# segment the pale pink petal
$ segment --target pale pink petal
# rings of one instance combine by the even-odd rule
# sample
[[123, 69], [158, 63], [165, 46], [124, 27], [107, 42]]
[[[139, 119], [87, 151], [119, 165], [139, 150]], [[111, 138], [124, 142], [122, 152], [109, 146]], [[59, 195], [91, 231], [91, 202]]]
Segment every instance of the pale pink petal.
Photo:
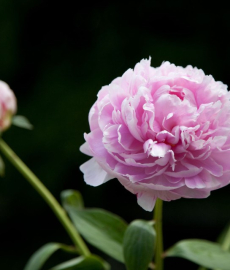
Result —
[[123, 118], [130, 132], [133, 136], [135, 138], [140, 141], [143, 141], [140, 130], [140, 128], [138, 125], [138, 121], [137, 119], [135, 110], [129, 102], [129, 100], [125, 99], [122, 104], [122, 112]]
[[140, 151], [142, 148], [142, 143], [141, 143], [133, 137], [128, 129], [125, 125], [120, 125], [118, 128], [118, 141], [121, 146], [127, 151]]
[[101, 129], [103, 132], [104, 127], [109, 124], [112, 124], [113, 123], [112, 118], [112, 113], [114, 109], [112, 105], [110, 103], [106, 103], [108, 104], [105, 104], [99, 112], [99, 117], [98, 122]]
[[153, 209], [155, 205], [156, 201], [157, 198], [151, 194], [145, 193], [138, 193], [137, 197], [137, 201], [138, 203], [144, 210], [149, 211], [151, 212]]
[[202, 170], [202, 168], [199, 168], [194, 166], [193, 168], [185, 170], [177, 171], [166, 171], [165, 174], [172, 177], [177, 177], [175, 178], [180, 177], [178, 178], [183, 177], [191, 177], [195, 176], [201, 172]]
[[200, 189], [201, 188], [205, 188], [206, 186], [204, 182], [200, 176], [198, 175], [188, 178], [185, 178], [185, 183], [187, 187], [192, 189], [196, 188]]
[[80, 146], [80, 151], [85, 154], [89, 156], [93, 156], [93, 155], [92, 151], [91, 151], [89, 146], [87, 142], [86, 142]]
[[91, 109], [90, 110], [89, 115], [88, 119], [89, 117], [89, 121], [90, 129], [93, 130], [99, 128], [98, 121], [98, 110], [96, 106], [97, 105], [93, 105]]
[[167, 152], [171, 149], [171, 146], [163, 143], [156, 143], [158, 144], [154, 144], [152, 147], [150, 154], [151, 156], [160, 158], [165, 156]]
[[218, 177], [223, 175], [223, 167], [216, 162], [211, 158], [208, 158], [208, 159], [200, 161], [201, 166], [203, 166], [203, 168], [204, 168], [213, 175]]
[[98, 186], [114, 178], [114, 176], [110, 175], [104, 170], [102, 168], [97, 162], [95, 159], [96, 158], [91, 158], [91, 159], [80, 166], [80, 170], [84, 173], [84, 179], [87, 184], [93, 186]]
[[216, 164], [218, 162], [222, 166], [224, 170], [230, 170], [230, 149], [225, 150], [217, 149], [214, 151], [213, 152], [211, 156], [213, 160], [215, 160]]
[[103, 137], [102, 141], [104, 145], [105, 148], [110, 152], [119, 153], [124, 151], [123, 147], [119, 144], [118, 139], [119, 134], [118, 133], [119, 125], [107, 125], [104, 129], [103, 133]]
[[103, 158], [106, 154], [107, 151], [106, 150], [102, 142], [103, 133], [102, 132], [100, 129], [96, 129], [94, 130], [88, 134], [85, 134], [85, 139], [87, 142], [90, 149], [91, 152], [92, 150], [93, 155], [98, 157]]
[[205, 189], [191, 189], [185, 186], [182, 187], [177, 189], [172, 190], [172, 192], [179, 195], [184, 198], [206, 198], [210, 195], [210, 191]]
[[109, 88], [109, 97], [110, 101], [114, 108], [119, 109], [120, 111], [122, 102], [128, 95], [128, 92], [125, 92], [119, 85], [115, 84], [111, 84]]
[[165, 156], [167, 152], [171, 149], [171, 146], [164, 143], [157, 143], [157, 141], [154, 141], [150, 139], [146, 141], [143, 146], [144, 150], [144, 152], [153, 157], [156, 157], [161, 158]]

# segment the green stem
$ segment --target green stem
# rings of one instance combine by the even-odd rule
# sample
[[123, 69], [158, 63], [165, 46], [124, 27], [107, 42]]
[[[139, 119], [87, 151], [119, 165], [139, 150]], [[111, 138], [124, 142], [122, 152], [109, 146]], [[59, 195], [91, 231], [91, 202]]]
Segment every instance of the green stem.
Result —
[[60, 248], [64, 251], [71, 254], [81, 254], [81, 252], [79, 252], [78, 248], [73, 246], [70, 246], [60, 243]]
[[154, 212], [154, 216], [156, 235], [156, 239], [155, 258], [155, 270], [163, 270], [163, 256], [162, 258], [163, 252], [163, 243], [162, 224], [162, 213], [163, 201], [159, 199], [157, 199]]
[[50, 192], [43, 184], [34, 174], [22, 161], [11, 149], [1, 138], [0, 140], [0, 149], [5, 156], [28, 181], [42, 197], [47, 203], [53, 211], [69, 235], [75, 246], [78, 247], [81, 254], [86, 256], [90, 255], [90, 251], [77, 231], [71, 222], [64, 210], [58, 202]]
[[230, 247], [230, 227], [229, 225], [226, 235], [222, 244], [222, 248], [224, 251], [228, 251]]

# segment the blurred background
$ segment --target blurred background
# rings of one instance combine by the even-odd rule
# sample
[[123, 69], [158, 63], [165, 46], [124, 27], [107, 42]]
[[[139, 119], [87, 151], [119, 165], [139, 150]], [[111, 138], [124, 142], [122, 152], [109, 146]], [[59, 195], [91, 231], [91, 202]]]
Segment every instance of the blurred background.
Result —
[[[181, 8], [183, 1], [173, 1], [167, 5], [157, 1], [142, 1], [137, 5], [130, 1], [125, 3], [104, 1], [91, 3], [84, 1], [80, 5], [68, 0], [60, 2], [49, 0], [0, 0], [0, 79], [7, 82], [15, 92], [18, 102], [18, 114], [27, 116], [35, 128], [32, 132], [13, 127], [4, 134], [4, 139], [35, 173], [58, 199], [61, 191], [65, 189], [77, 189], [82, 193], [87, 207], [100, 207], [120, 215], [128, 222], [134, 219], [152, 219], [152, 213], [146, 212], [137, 205], [135, 196], [128, 192], [115, 180], [110, 181], [102, 186], [95, 188], [85, 185], [79, 166], [89, 158], [78, 151], [80, 146], [84, 142], [83, 133], [89, 131], [88, 122], [88, 111], [96, 99], [96, 95], [102, 86], [106, 85], [143, 58], [152, 57], [152, 66], [158, 66], [165, 60], [184, 66], [190, 64], [203, 69], [206, 74], [212, 74], [216, 80], [220, 80], [229, 85], [230, 55], [228, 38], [230, 29], [229, 12], [223, 11], [213, 14], [209, 12], [199, 12], [196, 8], [190, 16], [186, 8]], [[5, 177], [0, 179], [0, 269], [22, 269], [32, 253], [44, 244], [52, 241], [70, 243], [69, 238], [49, 208], [41, 198], [19, 173], [4, 158], [6, 165]], [[213, 192], [209, 198], [201, 200], [189, 200], [183, 199], [164, 204], [164, 245], [166, 249], [177, 241], [186, 238], [202, 238], [214, 241], [230, 219], [230, 185], [222, 189]], [[166, 269], [197, 269], [196, 265], [181, 259], [166, 259]], [[60, 252], [53, 256], [44, 269], [70, 257]], [[98, 253], [110, 262], [113, 270], [125, 270], [124, 266], [99, 252]]]

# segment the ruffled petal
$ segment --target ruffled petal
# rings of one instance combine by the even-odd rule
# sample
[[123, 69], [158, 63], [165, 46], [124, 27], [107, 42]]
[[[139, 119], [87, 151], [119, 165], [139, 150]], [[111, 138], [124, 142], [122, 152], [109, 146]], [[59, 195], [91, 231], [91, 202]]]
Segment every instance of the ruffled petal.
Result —
[[140, 206], [145, 210], [151, 212], [153, 209], [155, 205], [157, 197], [154, 196], [150, 194], [146, 193], [138, 193], [137, 197], [137, 201]]
[[187, 187], [192, 189], [196, 188], [201, 189], [199, 188], [204, 188], [206, 187], [205, 183], [199, 175], [196, 175], [196, 176], [188, 178], [185, 178], [185, 183]]
[[84, 179], [87, 184], [96, 187], [94, 186], [98, 186], [114, 178], [114, 176], [110, 175], [104, 170], [102, 168], [95, 159], [96, 158], [91, 158], [91, 159], [80, 166], [80, 170], [84, 173]]
[[93, 155], [92, 151], [91, 151], [89, 146], [87, 142], [86, 142], [80, 146], [80, 151], [85, 154], [89, 156], [93, 156]]
[[171, 192], [172, 192], [179, 195], [184, 198], [207, 198], [210, 194], [210, 190], [204, 189], [191, 189], [186, 186], [183, 186], [183, 187], [176, 189], [172, 190]]

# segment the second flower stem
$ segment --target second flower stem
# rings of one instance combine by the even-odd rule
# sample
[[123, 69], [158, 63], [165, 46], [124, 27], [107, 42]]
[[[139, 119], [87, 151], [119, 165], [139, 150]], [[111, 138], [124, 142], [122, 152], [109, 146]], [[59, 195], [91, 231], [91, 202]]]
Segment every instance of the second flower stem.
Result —
[[47, 203], [53, 211], [69, 235], [75, 246], [78, 247], [81, 254], [86, 256], [90, 255], [90, 251], [77, 231], [68, 217], [64, 210], [55, 198], [50, 192], [36, 176], [22, 161], [11, 149], [1, 138], [0, 140], [0, 149], [5, 156], [27, 180], [35, 189], [42, 197]]
[[155, 270], [163, 270], [163, 256], [162, 258], [163, 250], [163, 242], [162, 223], [162, 213], [163, 201], [159, 199], [157, 199], [154, 211], [154, 216], [156, 235], [156, 239], [155, 258]]

